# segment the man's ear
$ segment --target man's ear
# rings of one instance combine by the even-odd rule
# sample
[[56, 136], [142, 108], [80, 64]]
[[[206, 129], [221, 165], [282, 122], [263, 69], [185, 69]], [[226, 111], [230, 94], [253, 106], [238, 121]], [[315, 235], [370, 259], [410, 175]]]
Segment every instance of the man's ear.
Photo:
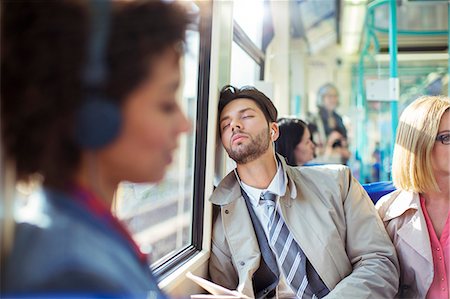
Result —
[[272, 122], [270, 125], [270, 133], [271, 131], [270, 136], [272, 141], [274, 141], [278, 139], [279, 135], [279, 131], [278, 124], [276, 122]]

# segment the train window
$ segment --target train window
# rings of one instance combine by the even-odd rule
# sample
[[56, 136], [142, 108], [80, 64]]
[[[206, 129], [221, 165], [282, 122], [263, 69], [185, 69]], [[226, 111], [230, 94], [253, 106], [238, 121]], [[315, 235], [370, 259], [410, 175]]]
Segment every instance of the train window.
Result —
[[261, 66], [254, 61], [240, 46], [233, 42], [232, 44], [231, 67], [231, 71], [230, 80], [231, 84], [236, 86], [251, 85], [255, 85], [255, 81], [259, 80]]
[[[265, 56], [262, 47], [264, 11], [269, 8], [263, 1], [253, 0], [249, 1], [243, 0], [235, 0], [233, 7], [233, 38], [231, 58], [231, 68], [230, 83], [237, 86], [250, 85], [255, 85], [256, 81], [263, 79], [263, 73]], [[251, 15], [248, 14], [249, 11], [253, 11]]]
[[[190, 244], [192, 210], [193, 172], [194, 158], [195, 126], [190, 133], [180, 138], [179, 148], [169, 169], [164, 180], [157, 184], [148, 184], [122, 183], [117, 194], [117, 214], [127, 225], [132, 232], [137, 243], [141, 246], [141, 250], [151, 253], [152, 261], [156, 262], [168, 255]], [[184, 68], [184, 74], [191, 74], [184, 77], [184, 84], [181, 105], [193, 125], [195, 124], [196, 114], [198, 57], [199, 33], [194, 31], [187, 31], [187, 50], [183, 60]]]
[[[195, 136], [191, 133], [180, 138], [180, 146], [173, 163], [164, 180], [157, 184], [144, 184], [122, 183], [117, 193], [117, 215], [125, 221], [143, 251], [151, 252], [152, 260], [157, 261], [190, 243], [191, 221], [193, 178], [193, 152]], [[192, 80], [196, 80], [197, 75], [194, 71], [190, 76], [186, 76], [185, 86], [183, 90], [182, 105], [192, 123], [195, 118], [196, 111], [195, 106], [197, 87]], [[187, 35], [189, 49], [184, 58], [185, 74], [189, 70], [196, 70], [198, 63], [198, 32], [189, 31]], [[194, 127], [192, 132], [196, 132]]]
[[256, 0], [235, 0], [233, 5], [233, 18], [239, 25], [247, 35], [254, 44], [260, 46], [262, 41], [262, 27], [263, 21], [264, 1]]
[[[140, 184], [125, 182], [121, 183], [116, 195], [115, 211], [117, 215], [129, 228], [142, 251], [150, 254], [152, 267], [157, 275], [163, 276], [179, 264], [179, 260], [199, 250], [198, 239], [202, 225], [202, 216], [203, 206], [201, 193], [204, 188], [204, 175], [196, 170], [205, 167], [198, 164], [205, 161], [199, 148], [206, 147], [206, 142], [202, 136], [203, 128], [202, 124], [198, 119], [198, 115], [204, 113], [202, 109], [207, 109], [207, 100], [204, 96], [207, 92], [208, 80], [203, 80], [209, 76], [209, 64], [200, 65], [200, 57], [209, 57], [209, 53], [204, 53], [209, 46], [200, 46], [210, 41], [210, 33], [206, 28], [210, 27], [210, 20], [208, 16], [198, 18], [198, 25], [186, 32], [186, 50], [182, 61], [183, 83], [180, 92], [180, 103], [191, 122], [191, 132], [181, 137], [178, 150], [165, 178], [157, 184]], [[196, 15], [202, 15], [202, 10], [209, 10], [211, 5], [190, 3]]]

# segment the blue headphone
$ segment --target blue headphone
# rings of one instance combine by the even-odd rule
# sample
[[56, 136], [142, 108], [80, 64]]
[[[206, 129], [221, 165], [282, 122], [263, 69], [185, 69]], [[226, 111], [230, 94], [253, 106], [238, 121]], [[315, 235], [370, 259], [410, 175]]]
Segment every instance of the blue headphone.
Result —
[[108, 71], [106, 64], [106, 49], [108, 42], [111, 13], [111, 5], [110, 1], [102, 0], [89, 0], [89, 7], [91, 11], [90, 24], [90, 28], [87, 45], [87, 58], [82, 75], [83, 86], [85, 88], [84, 101], [77, 113], [75, 121], [75, 140], [81, 148], [91, 150], [96, 150], [101, 148], [112, 142], [119, 135], [122, 120], [120, 108], [112, 99], [105, 96], [102, 90], [106, 81]]

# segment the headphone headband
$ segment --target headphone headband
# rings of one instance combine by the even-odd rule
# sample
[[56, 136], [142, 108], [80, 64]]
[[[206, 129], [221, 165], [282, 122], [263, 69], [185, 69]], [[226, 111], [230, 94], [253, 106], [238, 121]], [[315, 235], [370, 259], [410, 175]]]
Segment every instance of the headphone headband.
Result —
[[87, 60], [83, 75], [83, 83], [90, 88], [99, 88], [105, 83], [107, 71], [106, 66], [106, 48], [109, 35], [110, 19], [110, 15], [111, 5], [109, 0], [89, 0], [89, 6], [91, 15], [90, 18], [90, 28], [87, 46]]
[[87, 58], [82, 76], [82, 80], [85, 88], [84, 101], [77, 114], [75, 133], [75, 139], [82, 148], [93, 150], [99, 149], [105, 146], [117, 137], [119, 133], [121, 125], [121, 115], [119, 107], [114, 103], [113, 99], [107, 98], [104, 94], [103, 89], [107, 79], [106, 54], [106, 50], [109, 38], [109, 34], [111, 13], [111, 2], [108, 0], [89, 0], [89, 6], [91, 15], [89, 35], [87, 41]]

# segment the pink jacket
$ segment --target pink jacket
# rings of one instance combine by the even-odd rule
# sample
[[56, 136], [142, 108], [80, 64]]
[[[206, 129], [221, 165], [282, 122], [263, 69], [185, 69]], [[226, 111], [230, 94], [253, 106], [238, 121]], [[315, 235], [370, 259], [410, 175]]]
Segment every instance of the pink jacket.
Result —
[[384, 196], [377, 202], [376, 207], [390, 237], [397, 251], [400, 264], [400, 286], [398, 296], [404, 298], [425, 298], [433, 280], [434, 272], [430, 240], [424, 215], [421, 208], [419, 194], [412, 192], [398, 190]]

